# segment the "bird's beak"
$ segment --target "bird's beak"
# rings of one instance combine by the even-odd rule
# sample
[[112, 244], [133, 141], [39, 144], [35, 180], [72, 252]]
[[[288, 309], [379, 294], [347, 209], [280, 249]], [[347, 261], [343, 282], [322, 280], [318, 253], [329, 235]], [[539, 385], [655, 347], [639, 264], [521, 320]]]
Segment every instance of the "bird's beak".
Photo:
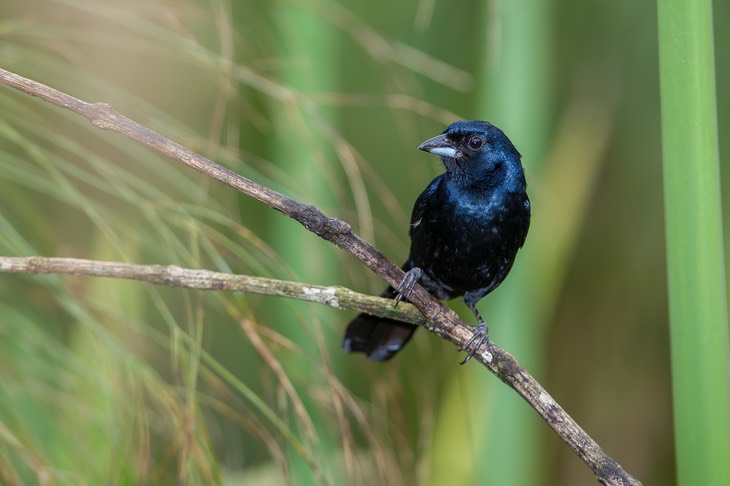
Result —
[[419, 145], [418, 149], [437, 155], [444, 157], [454, 158], [457, 156], [458, 152], [452, 143], [447, 138], [445, 134], [441, 134], [437, 136], [427, 140]]

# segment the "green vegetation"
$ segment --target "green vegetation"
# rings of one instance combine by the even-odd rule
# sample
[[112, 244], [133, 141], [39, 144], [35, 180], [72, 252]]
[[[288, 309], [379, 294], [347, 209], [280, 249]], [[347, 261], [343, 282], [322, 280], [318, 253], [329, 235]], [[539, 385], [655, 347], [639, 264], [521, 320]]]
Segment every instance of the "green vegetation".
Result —
[[[486, 118], [504, 129], [523, 154], [533, 206], [533, 227], [511, 277], [480, 304], [494, 340], [516, 355], [608, 453], [646, 484], [721, 484], [728, 479], [727, 332], [721, 214], [723, 175], [718, 179], [718, 153], [728, 153], [729, 30], [716, 28], [717, 118], [709, 10], [700, 17], [681, 13], [682, 4], [660, 3], [661, 36], [652, 3], [625, 0], [603, 3], [405, 1], [384, 5], [349, 0], [296, 2], [9, 0], [0, 5], [0, 51], [3, 67], [90, 101], [106, 101], [130, 117], [248, 177], [346, 221], [399, 264], [406, 256], [409, 211], [417, 194], [442, 168], [415, 147], [457, 118]], [[594, 483], [593, 475], [514, 393], [474, 363], [461, 367], [453, 347], [421, 330], [396, 360], [382, 365], [341, 353], [338, 342], [351, 314], [271, 297], [209, 293], [90, 278], [0, 274], [0, 484], [513, 484], [578, 485]], [[270, 209], [68, 113], [0, 86], [0, 256], [44, 255], [170, 264], [348, 287], [377, 294], [385, 284], [351, 258]], [[666, 196], [663, 206], [657, 37], [660, 41]], [[673, 337], [670, 354], [666, 262], [668, 257]], [[726, 25], [730, 6], [716, 5], [714, 25]], [[679, 22], [691, 27], [685, 45], [673, 39]], [[667, 211], [668, 251], [665, 255], [663, 210]], [[689, 58], [698, 63], [691, 70], [676, 67]], [[694, 203], [703, 204], [700, 218], [689, 211]], [[691, 58], [692, 45], [700, 45], [702, 57]]]
[[681, 485], [730, 483], [730, 383], [730, 338], [728, 332], [727, 302], [721, 210], [720, 165], [718, 138], [712, 19], [712, 1], [688, 3], [670, 0], [659, 0], [660, 75], [661, 81], [665, 201], [671, 329], [672, 369], [678, 476]]

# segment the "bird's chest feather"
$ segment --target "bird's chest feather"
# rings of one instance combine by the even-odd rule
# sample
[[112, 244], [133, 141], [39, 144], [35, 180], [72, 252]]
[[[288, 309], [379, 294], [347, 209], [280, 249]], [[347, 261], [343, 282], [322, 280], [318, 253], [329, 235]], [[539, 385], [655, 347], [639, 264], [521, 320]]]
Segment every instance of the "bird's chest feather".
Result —
[[428, 276], [441, 286], [456, 294], [464, 292], [498, 285], [509, 270], [526, 231], [525, 224], [529, 224], [529, 206], [525, 205], [523, 195], [504, 192], [471, 195], [455, 194], [443, 191], [429, 200], [424, 207], [420, 220], [413, 222], [411, 230], [411, 254], [414, 264], [424, 270]]

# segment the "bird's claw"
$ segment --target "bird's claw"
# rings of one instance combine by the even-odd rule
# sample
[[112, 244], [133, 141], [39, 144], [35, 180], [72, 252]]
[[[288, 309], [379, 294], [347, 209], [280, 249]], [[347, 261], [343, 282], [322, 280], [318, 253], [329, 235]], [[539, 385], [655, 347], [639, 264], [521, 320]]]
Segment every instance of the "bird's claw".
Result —
[[493, 345], [488, 335], [488, 328], [486, 323], [480, 323], [476, 328], [472, 336], [458, 351], [464, 351], [470, 348], [474, 344], [464, 359], [460, 364], [462, 365], [468, 362], [476, 353], [480, 349], [482, 345], [486, 344], [490, 353]]
[[407, 300], [416, 285], [420, 279], [423, 273], [421, 269], [417, 267], [414, 267], [407, 271], [397, 288], [398, 294], [395, 298], [395, 307], [404, 298]]

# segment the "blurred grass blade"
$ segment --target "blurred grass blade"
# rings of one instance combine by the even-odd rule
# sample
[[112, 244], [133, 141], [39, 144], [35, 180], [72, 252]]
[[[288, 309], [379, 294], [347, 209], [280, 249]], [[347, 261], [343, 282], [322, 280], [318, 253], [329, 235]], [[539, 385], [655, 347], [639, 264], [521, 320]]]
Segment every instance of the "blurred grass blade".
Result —
[[712, 484], [730, 484], [730, 374], [730, 360], [722, 232], [718, 142], [711, 1], [658, 0], [665, 206], [674, 415], [678, 478], [681, 485]]
[[[518, 2], [492, 2], [486, 28], [487, 52], [482, 69], [488, 88], [483, 93], [480, 114], [491, 119], [507, 133], [522, 153], [532, 199], [537, 200], [533, 184], [541, 172], [549, 131], [551, 87], [548, 81], [551, 77], [552, 37], [552, 3], [548, 1], [522, 0]], [[541, 424], [535, 420], [533, 412], [510, 390], [500, 389], [493, 383], [491, 389], [494, 395], [491, 399], [493, 406], [484, 434], [479, 440], [485, 457], [490, 457], [490, 464], [478, 463], [476, 477], [490, 477], [497, 484], [539, 484], [541, 480], [538, 470], [543, 469], [544, 445], [539, 438]], [[492, 301], [491, 318], [503, 344], [518, 356], [523, 365], [533, 373], [540, 375], [544, 366], [545, 318], [536, 303], [543, 292], [534, 276], [540, 260], [546, 257], [533, 242], [543, 240], [540, 236], [530, 244], [529, 240], [518, 256], [510, 279]], [[529, 468], [521, 467], [522, 461], [536, 465]]]
[[[331, 168], [327, 141], [316, 130], [318, 117], [324, 116], [317, 107], [304, 102], [294, 105], [286, 103], [272, 106], [271, 116], [277, 129], [269, 147], [272, 157], [283, 171], [292, 176], [307, 200], [319, 207], [330, 207], [336, 204], [332, 189], [339, 186], [336, 175]], [[333, 32], [316, 14], [300, 6], [273, 4], [271, 12], [275, 19], [280, 55], [287, 60], [281, 71], [283, 84], [302, 94], [324, 89], [336, 81], [337, 46], [332, 36]], [[336, 249], [313, 238], [302, 237], [301, 229], [280, 218], [266, 222], [266, 235], [275, 251], [300, 281], [312, 281], [317, 278], [335, 279], [338, 272], [327, 263], [336, 260]], [[291, 307], [278, 306], [270, 310], [268, 321], [271, 327], [302, 347], [306, 356], [322, 356], [324, 339], [321, 324], [337, 318], [341, 315], [321, 307], [292, 303]], [[322, 471], [310, 461], [303, 461], [301, 452], [289, 449], [289, 462], [298, 484], [318, 484], [329, 482], [336, 464], [327, 462], [322, 458], [330, 456], [338, 443], [337, 436], [327, 425], [328, 416], [319, 412], [321, 407], [309, 394], [301, 394], [301, 402], [317, 432], [316, 438], [301, 437], [308, 449], [318, 451]], [[318, 360], [303, 360], [301, 356], [285, 355], [281, 357], [281, 366], [289, 373], [300, 373], [312, 377], [319, 375], [321, 364]], [[311, 158], [312, 163], [302, 163], [302, 157]], [[301, 325], [291, 325], [298, 319]]]
[[[469, 118], [486, 119], [503, 129], [522, 153], [529, 176], [537, 173], [545, 151], [549, 113], [549, 61], [551, 54], [551, 3], [522, 0], [517, 2], [493, 2], [488, 4], [480, 28], [485, 49], [481, 54], [479, 86], [487, 87], [476, 94], [475, 112], [467, 114]], [[466, 387], [471, 393], [451, 392], [463, 399], [454, 408], [468, 410], [469, 423], [462, 433], [471, 440], [457, 440], [446, 447], [436, 447], [434, 454], [460, 458], [461, 462], [471, 459], [471, 463], [434, 470], [435, 485], [459, 473], [463, 474], [457, 482], [471, 482], [488, 476], [493, 484], [538, 484], [540, 467], [524, 468], [521, 464], [538, 464], [544, 455], [539, 437], [539, 422], [532, 420], [534, 412], [522, 404], [519, 397], [493, 380], [486, 379], [480, 370], [470, 369]], [[537, 268], [536, 246], [530, 244], [532, 233], [525, 248], [520, 252], [510, 276], [494, 294], [481, 303], [482, 307], [490, 306], [486, 313], [495, 340], [517, 355], [524, 366], [539, 375], [543, 360], [543, 321], [537, 305], [524, 305], [537, 301], [541, 291], [534, 283], [536, 279], [527, 270]], [[458, 411], [451, 409], [441, 413], [452, 416]], [[464, 377], [465, 371], [460, 369], [455, 372]], [[457, 377], [453, 383], [461, 383]]]

